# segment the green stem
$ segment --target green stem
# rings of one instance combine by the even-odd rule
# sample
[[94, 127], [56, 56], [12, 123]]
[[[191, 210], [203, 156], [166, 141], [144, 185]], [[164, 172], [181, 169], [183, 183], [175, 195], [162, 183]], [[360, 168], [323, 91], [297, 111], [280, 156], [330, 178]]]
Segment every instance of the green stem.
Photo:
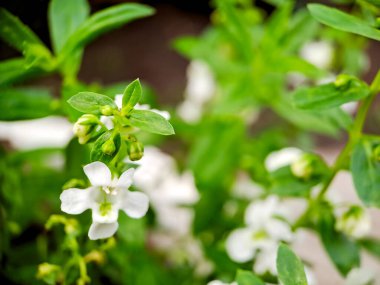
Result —
[[322, 199], [327, 191], [330, 185], [339, 171], [344, 168], [344, 164], [345, 165], [353, 146], [354, 146], [359, 139], [363, 136], [363, 128], [370, 106], [380, 90], [380, 69], [376, 75], [370, 87], [370, 95], [363, 100], [360, 106], [356, 117], [354, 121], [352, 129], [349, 133], [349, 139], [347, 143], [341, 152], [338, 156], [331, 169], [331, 173], [324, 183], [321, 191], [317, 197], [317, 201], [318, 200]]

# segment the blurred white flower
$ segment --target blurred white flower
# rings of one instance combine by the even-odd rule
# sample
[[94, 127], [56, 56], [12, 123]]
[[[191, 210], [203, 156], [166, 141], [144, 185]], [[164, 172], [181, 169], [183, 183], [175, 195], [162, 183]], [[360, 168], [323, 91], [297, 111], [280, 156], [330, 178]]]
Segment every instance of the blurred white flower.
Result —
[[310, 42], [304, 45], [301, 50], [301, 57], [303, 58], [312, 64], [322, 69], [326, 69], [331, 65], [333, 58], [333, 51], [334, 53], [333, 47], [330, 42], [324, 41], [313, 41], [315, 42]]
[[141, 218], [146, 214], [149, 204], [149, 200], [145, 193], [137, 192], [133, 192], [128, 190], [132, 183], [134, 169], [130, 169], [126, 171], [118, 178], [112, 178], [111, 170], [103, 163], [97, 161], [84, 166], [84, 171], [91, 183], [91, 187], [84, 189], [71, 188], [63, 191], [60, 196], [61, 204], [61, 210], [69, 214], [79, 214], [88, 209], [92, 209], [92, 217], [93, 221], [88, 234], [90, 239], [98, 239], [107, 238], [113, 235], [116, 231], [118, 227], [118, 214], [119, 210], [123, 210], [127, 215], [133, 218]]
[[256, 183], [245, 173], [239, 173], [237, 177], [234, 185], [232, 188], [232, 193], [235, 197], [240, 198], [252, 200], [252, 199], [256, 198], [262, 194], [264, 190], [263, 189], [260, 185]]
[[344, 284], [347, 285], [374, 285], [375, 279], [374, 273], [370, 270], [365, 268], [353, 268], [348, 274], [346, 280]]
[[174, 160], [172, 157], [153, 147], [146, 147], [143, 158], [138, 161], [139, 167], [136, 169], [134, 179], [136, 186], [147, 194], [150, 198], [152, 206], [155, 210], [158, 223], [164, 228], [181, 235], [186, 234], [190, 232], [191, 225], [193, 218], [193, 210], [187, 206], [194, 204], [198, 201], [199, 196], [192, 173], [188, 171], [179, 174]]
[[201, 116], [203, 112], [203, 108], [206, 103], [211, 99], [214, 94], [216, 89], [216, 85], [213, 74], [205, 63], [201, 61], [195, 60], [189, 64], [187, 71], [187, 80], [188, 80], [185, 92], [185, 100], [177, 107], [177, 112], [181, 118], [188, 122], [196, 122]]
[[210, 281], [210, 282], [206, 284], [209, 285], [238, 285], [238, 283], [237, 282], [227, 283], [217, 280], [212, 280], [214, 281]]
[[342, 105], [341, 104], [341, 109], [347, 113], [351, 115], [355, 114], [356, 111], [358, 106], [358, 102], [356, 101], [352, 102], [349, 102]]
[[282, 167], [289, 165], [294, 162], [301, 158], [304, 153], [303, 151], [297, 148], [292, 147], [288, 147], [271, 153], [266, 157], [265, 164], [267, 170], [271, 172], [276, 170]]
[[366, 209], [360, 206], [354, 205], [348, 208], [347, 210], [342, 213], [337, 213], [338, 217], [337, 216], [336, 228], [337, 230], [345, 233], [348, 235], [357, 239], [363, 238], [369, 234], [371, 227], [371, 221], [370, 216]]
[[293, 234], [290, 225], [285, 221], [288, 214], [285, 208], [279, 202], [277, 196], [269, 196], [268, 198], [251, 203], [246, 210], [245, 215], [245, 222], [247, 227], [237, 229], [231, 232], [226, 241], [226, 250], [231, 259], [237, 262], [246, 262], [255, 258], [254, 271], [261, 274], [267, 271], [276, 275], [276, 256], [278, 244], [281, 241], [290, 242], [293, 238]]
[[0, 122], [0, 140], [4, 140], [9, 141], [12, 146], [17, 149], [31, 149], [47, 147], [65, 147], [73, 136], [72, 125], [66, 118], [54, 116], [51, 116], [39, 119], [8, 122]]

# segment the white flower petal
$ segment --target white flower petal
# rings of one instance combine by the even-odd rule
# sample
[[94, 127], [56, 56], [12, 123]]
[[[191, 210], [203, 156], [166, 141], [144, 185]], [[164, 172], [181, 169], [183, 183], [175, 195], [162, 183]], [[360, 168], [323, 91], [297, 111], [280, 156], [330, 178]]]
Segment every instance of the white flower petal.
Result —
[[117, 221], [118, 217], [119, 208], [114, 204], [116, 203], [108, 202], [104, 202], [108, 204], [105, 206], [110, 208], [108, 209], [102, 209], [100, 208], [105, 207], [104, 204], [100, 203], [96, 203], [92, 208], [92, 218], [94, 222], [99, 223], [113, 223]]
[[372, 284], [375, 280], [375, 276], [373, 271], [367, 268], [354, 268], [348, 273], [347, 278], [344, 284], [347, 285], [368, 285]]
[[94, 186], [107, 186], [111, 184], [111, 172], [107, 166], [104, 163], [97, 161], [87, 165], [83, 168], [86, 175], [90, 181], [90, 183]]
[[117, 222], [111, 223], [97, 223], [93, 222], [90, 228], [88, 235], [91, 240], [94, 240], [108, 238], [114, 235], [118, 228], [118, 224]]
[[288, 165], [297, 160], [302, 156], [303, 152], [303, 151], [297, 148], [292, 147], [288, 147], [271, 153], [268, 155], [265, 161], [265, 165], [268, 171], [272, 172], [280, 168]]
[[273, 242], [272, 246], [267, 247], [262, 249], [258, 255], [257, 255], [253, 268], [255, 273], [259, 274], [261, 275], [267, 273], [265, 272], [269, 272], [273, 275], [277, 275], [276, 261], [277, 255], [277, 251], [278, 245], [274, 243]]
[[66, 213], [71, 214], [79, 214], [92, 207], [94, 199], [93, 195], [95, 189], [80, 189], [72, 188], [63, 191], [60, 196], [61, 204], [61, 210]]
[[133, 192], [126, 190], [120, 198], [121, 198], [121, 204], [120, 209], [122, 209], [126, 214], [132, 218], [140, 218], [144, 216], [148, 210], [149, 204], [149, 199], [147, 195], [141, 192]]
[[120, 109], [122, 108], [122, 104], [123, 94], [117, 94], [115, 97], [114, 101], [118, 108]]
[[102, 116], [101, 115], [100, 120], [105, 126], [108, 130], [110, 130], [114, 128], [114, 124], [112, 118], [114, 117], [112, 116]]
[[116, 184], [116, 187], [119, 188], [126, 188], [126, 189], [130, 187], [131, 186], [133, 181], [133, 177], [135, 169], [131, 168], [126, 171], [122, 173], [122, 174], [119, 178]]
[[250, 260], [254, 257], [255, 253], [255, 249], [252, 230], [245, 228], [237, 229], [232, 232], [228, 237], [226, 241], [226, 250], [231, 259], [237, 262], [245, 262]]

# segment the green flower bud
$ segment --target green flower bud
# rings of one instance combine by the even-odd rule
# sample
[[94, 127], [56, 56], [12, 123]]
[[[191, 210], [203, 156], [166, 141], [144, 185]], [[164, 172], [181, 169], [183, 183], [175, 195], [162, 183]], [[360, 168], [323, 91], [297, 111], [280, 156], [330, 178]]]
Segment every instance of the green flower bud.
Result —
[[88, 142], [91, 137], [91, 133], [95, 128], [95, 127], [99, 122], [99, 120], [95, 115], [91, 114], [85, 114], [80, 117], [75, 124], [74, 123], [73, 130], [74, 134], [78, 137], [78, 140], [80, 144], [84, 144]]
[[115, 144], [112, 139], [107, 141], [102, 145], [102, 152], [108, 155], [112, 155], [115, 152], [116, 148]]
[[310, 178], [313, 172], [313, 156], [310, 154], [303, 154], [300, 159], [297, 160], [290, 165], [293, 175], [299, 178], [308, 179]]
[[336, 230], [340, 231], [352, 237], [357, 238], [361, 238], [365, 236], [369, 233], [371, 227], [371, 223], [369, 214], [367, 213], [365, 209], [360, 206], [353, 205], [347, 210], [338, 218], [335, 226]]
[[61, 268], [60, 266], [48, 263], [41, 263], [43, 264], [39, 264], [36, 278], [43, 280], [49, 284], [56, 284], [58, 280], [59, 279], [60, 279]]
[[108, 105], [104, 106], [103, 105], [100, 109], [101, 114], [105, 116], [109, 116], [113, 115], [114, 108], [112, 106]]
[[140, 159], [143, 157], [144, 151], [144, 147], [142, 143], [137, 141], [135, 141], [130, 143], [128, 151], [129, 157], [131, 161], [135, 161]]
[[351, 75], [341, 74], [339, 75], [338, 75], [334, 83], [334, 85], [338, 88], [340, 88], [345, 86], [351, 81], [353, 77]]

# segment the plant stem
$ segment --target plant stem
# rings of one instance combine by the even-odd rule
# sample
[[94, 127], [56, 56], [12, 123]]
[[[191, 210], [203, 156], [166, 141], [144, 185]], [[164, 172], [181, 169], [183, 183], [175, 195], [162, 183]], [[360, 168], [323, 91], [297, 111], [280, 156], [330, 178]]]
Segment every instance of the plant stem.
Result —
[[370, 87], [370, 92], [369, 96], [363, 99], [362, 103], [359, 108], [351, 130], [349, 133], [349, 139], [345, 146], [335, 161], [331, 169], [331, 173], [324, 183], [321, 191], [317, 197], [317, 201], [318, 200], [322, 199], [327, 191], [330, 185], [339, 171], [344, 168], [344, 166], [353, 147], [356, 143], [363, 135], [363, 128], [370, 106], [380, 90], [380, 69], [376, 75]]

